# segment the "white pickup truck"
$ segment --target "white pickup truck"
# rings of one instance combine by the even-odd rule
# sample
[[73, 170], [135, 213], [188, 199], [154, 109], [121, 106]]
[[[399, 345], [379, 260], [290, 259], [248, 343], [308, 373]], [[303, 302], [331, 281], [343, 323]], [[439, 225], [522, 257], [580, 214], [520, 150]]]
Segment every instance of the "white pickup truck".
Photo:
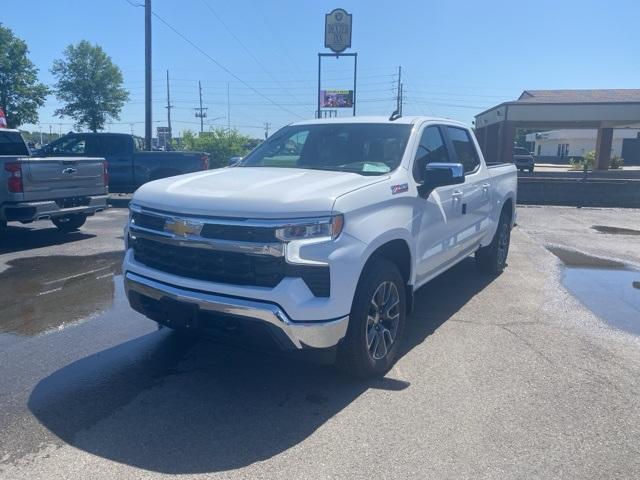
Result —
[[32, 157], [28, 148], [18, 130], [0, 129], [0, 231], [9, 222], [29, 223], [37, 220], [50, 219], [61, 231], [68, 232], [76, 230], [84, 224], [87, 217], [107, 208], [108, 188], [108, 174], [105, 160], [100, 158], [65, 157], [61, 158], [44, 158]]
[[498, 275], [505, 266], [515, 214], [517, 179], [514, 164], [487, 166], [472, 131], [463, 124], [449, 120], [420, 117], [403, 118], [355, 117], [301, 122], [282, 128], [242, 160], [237, 167], [179, 176], [144, 184], [133, 196], [126, 233], [125, 286], [131, 306], [148, 317], [179, 332], [212, 334], [250, 345], [266, 342], [281, 350], [319, 353], [360, 378], [385, 374], [397, 358], [407, 315], [411, 310], [415, 290], [474, 252], [480, 270]]

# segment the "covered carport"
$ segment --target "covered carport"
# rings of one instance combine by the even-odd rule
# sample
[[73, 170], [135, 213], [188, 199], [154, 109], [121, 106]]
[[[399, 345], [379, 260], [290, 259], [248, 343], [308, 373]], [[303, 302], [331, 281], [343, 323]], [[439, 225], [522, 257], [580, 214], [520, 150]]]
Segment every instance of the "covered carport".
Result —
[[479, 114], [475, 118], [476, 135], [486, 158], [490, 161], [510, 162], [512, 159], [516, 130], [521, 129], [533, 130], [572, 129], [580, 128], [597, 129], [596, 154], [596, 169], [605, 170], [609, 168], [613, 136], [613, 130], [617, 128], [637, 128], [640, 123], [640, 89], [605, 89], [603, 90], [525, 90], [516, 101], [502, 103]]

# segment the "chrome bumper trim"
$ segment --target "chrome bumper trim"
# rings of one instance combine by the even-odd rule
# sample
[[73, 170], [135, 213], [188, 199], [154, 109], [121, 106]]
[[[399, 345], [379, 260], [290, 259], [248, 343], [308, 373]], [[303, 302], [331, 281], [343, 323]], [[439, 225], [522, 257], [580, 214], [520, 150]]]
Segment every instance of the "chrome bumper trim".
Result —
[[337, 345], [340, 340], [346, 335], [349, 317], [345, 316], [337, 319], [327, 321], [297, 322], [289, 318], [285, 311], [275, 305], [258, 301], [227, 297], [209, 293], [197, 292], [168, 285], [141, 276], [128, 271], [125, 276], [125, 289], [128, 298], [131, 290], [156, 300], [168, 297], [175, 300], [198, 305], [199, 309], [204, 311], [230, 315], [235, 317], [263, 321], [279, 329], [289, 338], [297, 350], [305, 347], [320, 348], [329, 348]]
[[71, 214], [84, 213], [93, 214], [104, 210], [108, 208], [108, 195], [99, 195], [97, 196], [90, 196], [90, 201], [88, 205], [73, 207], [61, 208], [54, 200], [38, 201], [30, 201], [5, 204], [0, 207], [0, 218], [6, 218], [5, 210], [9, 208], [14, 209], [35, 209], [35, 213], [27, 220], [31, 221], [54, 218]]
[[257, 255], [268, 255], [278, 257], [284, 256], [285, 245], [281, 243], [271, 243], [265, 244], [249, 242], [232, 241], [207, 238], [193, 235], [189, 235], [185, 237], [140, 227], [134, 224], [129, 224], [129, 231], [132, 237], [142, 238], [152, 240], [171, 245], [186, 247], [208, 249], [218, 251], [234, 252]]

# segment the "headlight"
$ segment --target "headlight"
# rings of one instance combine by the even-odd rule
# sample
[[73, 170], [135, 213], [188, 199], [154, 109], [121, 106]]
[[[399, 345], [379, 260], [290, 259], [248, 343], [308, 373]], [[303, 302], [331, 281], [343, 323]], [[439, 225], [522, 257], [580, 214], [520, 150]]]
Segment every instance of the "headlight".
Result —
[[315, 220], [287, 225], [277, 229], [274, 235], [280, 240], [286, 242], [305, 239], [318, 239], [325, 238], [328, 240], [337, 238], [340, 234], [344, 225], [344, 219], [343, 215], [335, 215], [331, 217], [325, 217]]

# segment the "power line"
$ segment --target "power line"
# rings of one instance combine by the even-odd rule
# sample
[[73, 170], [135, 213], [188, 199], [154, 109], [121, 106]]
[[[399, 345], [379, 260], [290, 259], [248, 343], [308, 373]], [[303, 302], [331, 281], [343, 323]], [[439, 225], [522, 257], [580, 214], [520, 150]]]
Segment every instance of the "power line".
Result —
[[152, 12], [154, 16], [185, 41], [232, 77], [253, 91], [258, 95], [266, 100], [270, 103], [286, 112], [299, 118], [304, 118], [304, 117], [282, 106], [277, 102], [273, 100], [259, 91], [239, 77], [226, 67], [219, 62], [196, 44], [170, 24], [155, 12]]
[[[282, 88], [286, 91], [286, 88], [279, 80], [274, 77], [271, 73], [257, 57], [253, 53], [241, 40], [233, 31], [223, 20], [221, 17], [206, 0], [201, 0], [202, 2], [215, 17], [225, 29], [254, 61], [268, 76]], [[294, 96], [292, 92], [288, 92], [294, 100], [298, 101], [300, 100]]]

